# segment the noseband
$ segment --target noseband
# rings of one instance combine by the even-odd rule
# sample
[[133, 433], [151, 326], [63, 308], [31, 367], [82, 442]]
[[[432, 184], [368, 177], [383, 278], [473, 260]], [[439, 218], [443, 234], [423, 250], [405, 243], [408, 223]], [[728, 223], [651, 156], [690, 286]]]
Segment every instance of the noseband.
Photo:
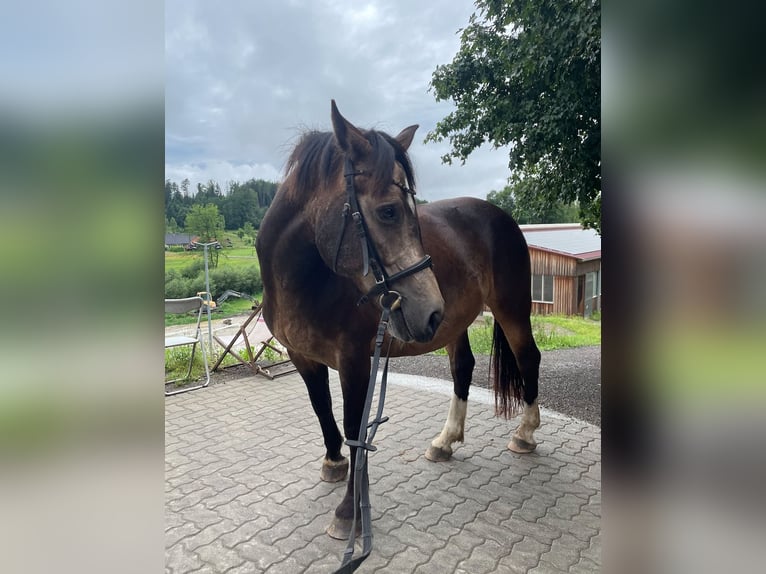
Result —
[[[363, 258], [363, 275], [365, 276], [372, 270], [376, 283], [356, 304], [360, 305], [368, 301], [370, 297], [381, 295], [391, 292], [390, 285], [400, 280], [432, 266], [431, 255], [425, 255], [423, 259], [411, 266], [390, 276], [386, 271], [374, 243], [371, 241], [368, 227], [360, 208], [354, 185], [354, 177], [358, 175], [365, 175], [365, 171], [355, 171], [351, 159], [346, 156], [344, 166], [345, 187], [347, 198], [342, 211], [343, 221], [342, 228], [337, 240], [332, 270], [336, 272], [339, 253], [347, 225], [349, 214], [354, 221], [357, 234], [360, 241]], [[411, 195], [414, 206], [416, 206], [415, 191], [400, 183], [394, 182], [403, 192]], [[417, 221], [417, 211], [415, 207], [414, 212]]]

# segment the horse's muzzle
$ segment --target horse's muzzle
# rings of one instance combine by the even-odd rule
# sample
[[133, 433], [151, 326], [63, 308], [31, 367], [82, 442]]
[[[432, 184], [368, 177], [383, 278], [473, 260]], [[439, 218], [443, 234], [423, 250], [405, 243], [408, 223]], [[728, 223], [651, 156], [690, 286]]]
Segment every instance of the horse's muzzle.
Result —
[[431, 313], [426, 324], [423, 329], [419, 330], [410, 328], [410, 332], [415, 341], [423, 343], [426, 343], [432, 340], [436, 333], [443, 319], [443, 313], [439, 309]]

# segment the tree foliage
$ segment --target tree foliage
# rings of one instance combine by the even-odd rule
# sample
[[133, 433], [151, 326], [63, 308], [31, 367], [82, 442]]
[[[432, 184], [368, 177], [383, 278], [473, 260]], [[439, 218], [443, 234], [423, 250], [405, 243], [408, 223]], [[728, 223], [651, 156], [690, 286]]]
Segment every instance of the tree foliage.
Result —
[[186, 218], [186, 229], [189, 233], [199, 236], [201, 242], [207, 243], [220, 238], [224, 229], [225, 219], [219, 212], [218, 207], [212, 204], [201, 205], [197, 204], [192, 206]]
[[487, 200], [512, 215], [518, 224], [571, 223], [577, 221], [579, 210], [575, 204], [550, 203], [539, 193], [534, 176], [516, 181], [500, 191], [492, 191], [487, 196]]
[[197, 191], [192, 196], [189, 192], [190, 181], [186, 178], [180, 185], [170, 180], [166, 180], [164, 192], [166, 221], [174, 220], [180, 228], [187, 228], [186, 218], [193, 205], [215, 205], [225, 220], [225, 229], [236, 230], [249, 223], [257, 229], [278, 188], [277, 183], [253, 179], [242, 182], [229, 182], [224, 192], [218, 183], [211, 180], [205, 184], [197, 183]]
[[[198, 236], [201, 243], [209, 243], [221, 239], [225, 226], [225, 222], [224, 217], [220, 214], [217, 206], [213, 204], [209, 204], [201, 205], [197, 204], [192, 206], [186, 218], [186, 229], [188, 233]], [[209, 261], [212, 267], [217, 267], [218, 261], [218, 253], [216, 249], [208, 249]]]
[[471, 153], [486, 141], [497, 147], [510, 146], [509, 165], [517, 181], [530, 177], [538, 178], [539, 201], [549, 205], [578, 203], [579, 217], [585, 226], [601, 230], [600, 87], [600, 0], [475, 0], [477, 9], [462, 32], [460, 49], [451, 63], [438, 66], [432, 75], [431, 88], [437, 100], [451, 99], [456, 106], [427, 136], [426, 141], [449, 140], [452, 150], [441, 159], [448, 164], [454, 159], [466, 160]]

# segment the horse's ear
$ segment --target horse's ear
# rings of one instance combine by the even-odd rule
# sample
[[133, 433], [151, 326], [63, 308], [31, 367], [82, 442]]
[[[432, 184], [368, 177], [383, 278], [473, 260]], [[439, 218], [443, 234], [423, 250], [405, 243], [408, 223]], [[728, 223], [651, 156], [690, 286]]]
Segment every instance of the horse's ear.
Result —
[[397, 135], [395, 139], [400, 143], [406, 152], [413, 141], [414, 135], [419, 126], [420, 125], [415, 124], [404, 129]]
[[360, 130], [353, 125], [341, 115], [333, 98], [331, 101], [331, 114], [334, 133], [337, 142], [340, 148], [347, 152], [351, 152], [353, 156], [360, 156], [370, 151], [372, 147]]

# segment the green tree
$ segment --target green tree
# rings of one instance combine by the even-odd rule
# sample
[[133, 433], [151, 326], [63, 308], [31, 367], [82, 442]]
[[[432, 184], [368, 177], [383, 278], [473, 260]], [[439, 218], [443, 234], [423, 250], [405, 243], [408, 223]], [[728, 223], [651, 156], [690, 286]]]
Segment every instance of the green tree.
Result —
[[176, 218], [171, 217], [170, 220], [166, 219], [166, 232], [171, 233], [176, 233], [180, 231], [179, 225], [177, 223], [175, 219]]
[[441, 158], [446, 164], [457, 158], [464, 162], [473, 151], [487, 141], [498, 147], [509, 146], [509, 164], [517, 183], [534, 174], [541, 181], [539, 201], [550, 205], [578, 203], [581, 223], [601, 231], [600, 84], [600, 0], [475, 0], [476, 9], [462, 33], [460, 49], [451, 63], [436, 67], [430, 85], [437, 101], [451, 99], [456, 107], [426, 136], [426, 141], [450, 140], [451, 150]]
[[[205, 243], [209, 243], [217, 240], [222, 237], [225, 226], [225, 222], [224, 217], [220, 214], [217, 206], [212, 204], [201, 205], [197, 204], [191, 207], [186, 217], [186, 231], [199, 237], [200, 242]], [[218, 249], [208, 249], [209, 257], [209, 263], [213, 268], [217, 267], [218, 261]]]
[[516, 206], [512, 188], [511, 186], [506, 186], [503, 190], [499, 191], [494, 190], [489, 193], [486, 198], [488, 202], [497, 206], [516, 219], [517, 223], [522, 223], [516, 218], [515, 211]]
[[514, 217], [518, 224], [569, 223], [577, 222], [579, 209], [576, 204], [551, 203], [547, 201], [542, 188], [544, 184], [538, 177], [531, 176], [523, 179], [512, 178], [513, 182], [500, 191], [492, 191], [487, 196], [487, 201], [496, 205]]
[[243, 232], [244, 235], [250, 237], [248, 238], [254, 239], [255, 237], [255, 230], [251, 222], [247, 221], [248, 222], [245, 222], [242, 228]]

